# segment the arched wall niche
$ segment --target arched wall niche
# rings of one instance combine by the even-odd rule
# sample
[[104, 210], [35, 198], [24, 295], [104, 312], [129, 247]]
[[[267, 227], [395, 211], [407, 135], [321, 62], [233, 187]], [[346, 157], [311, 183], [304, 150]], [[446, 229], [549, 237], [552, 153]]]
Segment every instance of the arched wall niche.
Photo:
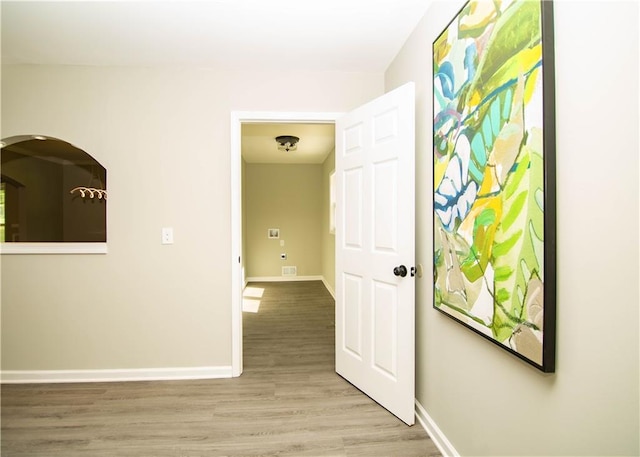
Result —
[[27, 253], [106, 253], [107, 229], [106, 218], [107, 196], [107, 170], [90, 154], [66, 141], [53, 137], [41, 135], [20, 135], [2, 139], [0, 145], [0, 252], [4, 254]]

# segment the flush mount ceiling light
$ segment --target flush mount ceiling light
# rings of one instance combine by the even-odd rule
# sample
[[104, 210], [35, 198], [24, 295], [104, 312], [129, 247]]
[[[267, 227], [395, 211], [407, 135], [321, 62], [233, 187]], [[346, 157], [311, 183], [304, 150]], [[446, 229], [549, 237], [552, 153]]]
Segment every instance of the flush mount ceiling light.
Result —
[[287, 135], [279, 136], [275, 138], [275, 139], [278, 144], [278, 150], [289, 152], [290, 151], [294, 151], [297, 149], [297, 145], [299, 138], [295, 136]]

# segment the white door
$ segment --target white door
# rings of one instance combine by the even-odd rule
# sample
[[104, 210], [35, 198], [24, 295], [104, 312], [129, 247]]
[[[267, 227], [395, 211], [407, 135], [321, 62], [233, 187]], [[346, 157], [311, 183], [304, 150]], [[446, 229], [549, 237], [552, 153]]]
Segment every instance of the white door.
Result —
[[414, 360], [414, 314], [415, 295], [413, 271], [414, 263], [414, 217], [415, 99], [414, 83], [409, 83], [353, 111], [336, 121], [336, 372], [409, 425], [414, 424], [415, 375]]

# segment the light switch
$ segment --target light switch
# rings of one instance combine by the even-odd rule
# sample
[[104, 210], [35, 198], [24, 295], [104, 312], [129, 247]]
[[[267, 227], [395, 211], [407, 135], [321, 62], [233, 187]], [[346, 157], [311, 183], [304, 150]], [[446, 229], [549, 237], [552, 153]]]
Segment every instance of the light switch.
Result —
[[174, 243], [173, 232], [173, 228], [171, 227], [164, 227], [166, 228], [162, 228], [162, 244], [172, 244]]
[[285, 244], [285, 242], [282, 238], [280, 241], [280, 245], [282, 248]]

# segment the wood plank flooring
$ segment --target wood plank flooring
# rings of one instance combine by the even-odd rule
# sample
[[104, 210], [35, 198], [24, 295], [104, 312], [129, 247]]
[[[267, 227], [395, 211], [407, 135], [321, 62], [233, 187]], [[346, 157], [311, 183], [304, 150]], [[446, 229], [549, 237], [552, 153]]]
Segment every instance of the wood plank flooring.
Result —
[[419, 424], [409, 428], [334, 372], [334, 301], [320, 281], [281, 283], [253, 283], [247, 290], [247, 305], [259, 306], [258, 313], [244, 312], [244, 374], [238, 378], [190, 381], [9, 385], [1, 386], [1, 449], [3, 457], [34, 456], [190, 456], [440, 456], [437, 448]]

